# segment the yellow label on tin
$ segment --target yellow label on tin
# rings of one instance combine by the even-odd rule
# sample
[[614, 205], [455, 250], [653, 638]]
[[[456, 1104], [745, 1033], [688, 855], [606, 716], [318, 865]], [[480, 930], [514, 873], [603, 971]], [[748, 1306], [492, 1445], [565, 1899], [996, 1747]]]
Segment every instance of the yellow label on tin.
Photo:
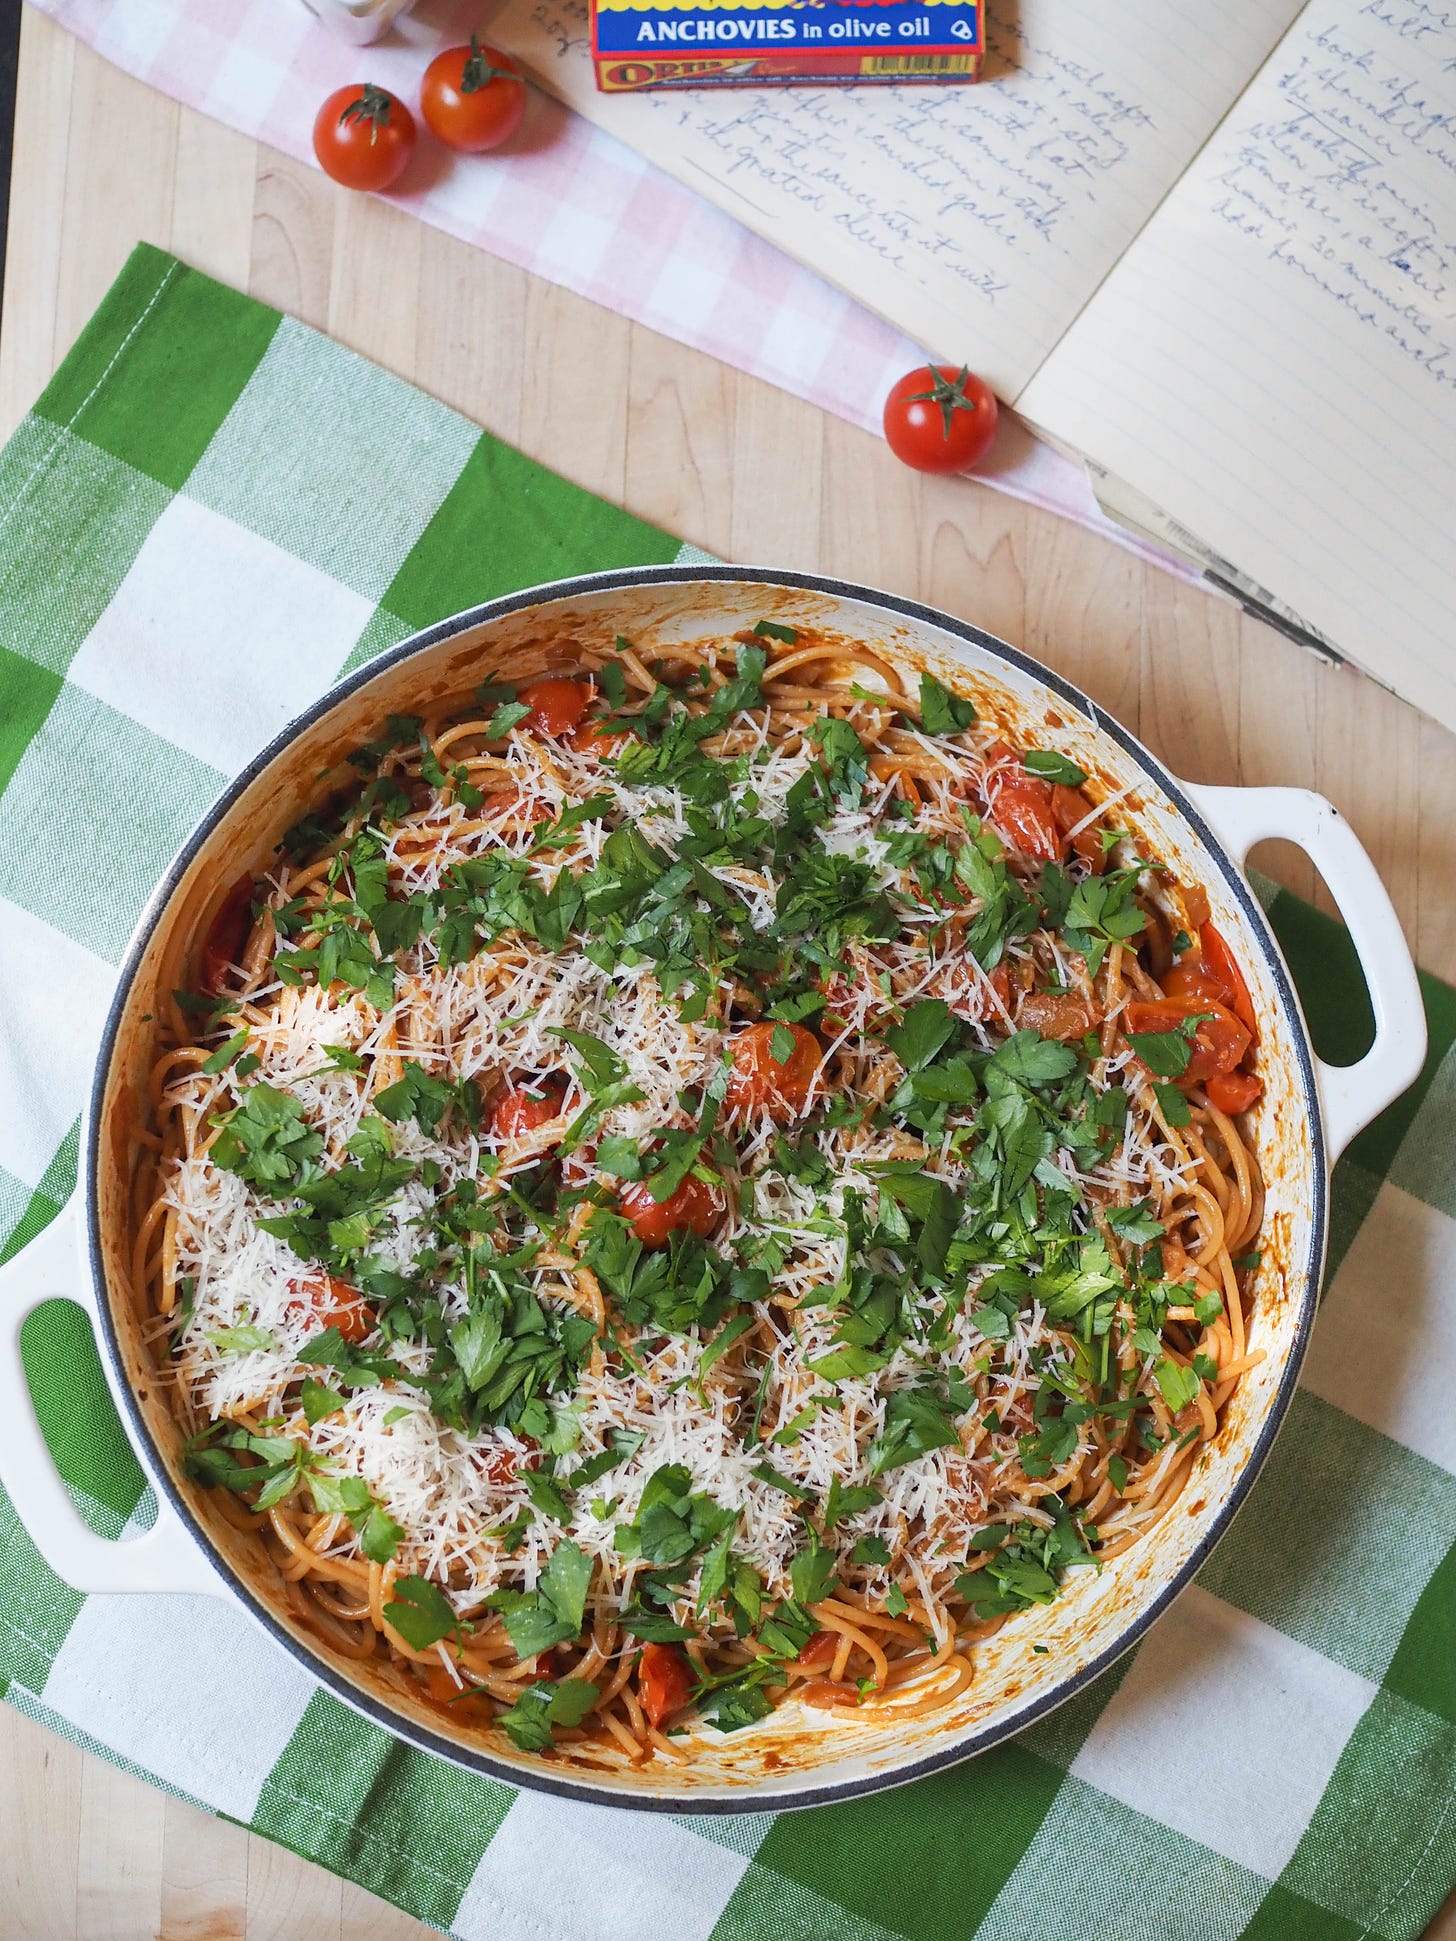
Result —
[[958, 54], [938, 55], [908, 54], [863, 57], [860, 63], [860, 73], [865, 74], [948, 73], [973, 73], [978, 66], [978, 56], [974, 54]]

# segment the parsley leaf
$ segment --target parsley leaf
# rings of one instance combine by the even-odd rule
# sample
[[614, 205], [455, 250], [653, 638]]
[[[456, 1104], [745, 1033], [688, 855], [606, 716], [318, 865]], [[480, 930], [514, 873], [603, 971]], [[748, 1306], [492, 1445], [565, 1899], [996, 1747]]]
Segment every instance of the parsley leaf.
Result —
[[903, 1387], [892, 1392], [886, 1400], [884, 1427], [869, 1449], [870, 1473], [877, 1476], [916, 1459], [941, 1446], [960, 1446], [954, 1417], [970, 1405], [968, 1391], [964, 1405], [934, 1387]]
[[1203, 1021], [1201, 1017], [1190, 1017], [1183, 1020], [1172, 1030], [1147, 1033], [1127, 1033], [1127, 1041], [1141, 1061], [1156, 1077], [1169, 1080], [1178, 1078], [1185, 1072], [1191, 1059], [1198, 1025]]
[[393, 1600], [384, 1608], [387, 1621], [412, 1648], [423, 1651], [448, 1636], [460, 1638], [473, 1627], [460, 1618], [449, 1601], [435, 1584], [419, 1575], [396, 1578], [393, 1587]]
[[835, 1585], [836, 1550], [832, 1545], [826, 1544], [817, 1531], [810, 1525], [807, 1545], [796, 1553], [790, 1564], [790, 1579], [794, 1600], [802, 1606], [812, 1606], [830, 1595]]
[[1056, 751], [1038, 750], [1025, 753], [1022, 761], [1027, 772], [1042, 779], [1077, 789], [1087, 781], [1087, 773], [1067, 756]]
[[1171, 1414], [1176, 1415], [1193, 1402], [1199, 1393], [1202, 1385], [1198, 1373], [1191, 1367], [1186, 1367], [1167, 1356], [1163, 1356], [1153, 1365], [1153, 1375], [1163, 1399]]
[[549, 1751], [554, 1743], [554, 1728], [578, 1726], [589, 1715], [599, 1696], [599, 1688], [588, 1680], [566, 1679], [555, 1683], [540, 1680], [527, 1687], [515, 1704], [499, 1718], [499, 1724], [517, 1747], [524, 1751]]
[[946, 1003], [939, 999], [926, 999], [908, 1007], [900, 1024], [888, 1028], [884, 1034], [885, 1041], [911, 1075], [922, 1071], [960, 1030], [959, 1024]]
[[1175, 1083], [1155, 1080], [1153, 1086], [1155, 1097], [1169, 1127], [1178, 1128], [1191, 1124], [1192, 1113], [1188, 1100]]
[[586, 1596], [593, 1568], [591, 1558], [569, 1539], [558, 1544], [534, 1592], [498, 1591], [486, 1600], [490, 1607], [502, 1611], [511, 1642], [521, 1658], [532, 1657], [559, 1643], [577, 1639], [584, 1625]]
[[249, 1086], [240, 1105], [214, 1122], [220, 1127], [209, 1153], [216, 1165], [271, 1193], [298, 1183], [323, 1151], [323, 1136], [307, 1124], [299, 1103], [289, 1094], [261, 1081]]
[[306, 1421], [312, 1425], [343, 1408], [345, 1404], [345, 1397], [338, 1391], [311, 1377], [303, 1380], [300, 1395], [300, 1402]]
[[928, 672], [921, 673], [919, 694], [922, 724], [927, 734], [948, 735], [960, 733], [977, 719], [975, 707], [970, 700], [954, 694]]

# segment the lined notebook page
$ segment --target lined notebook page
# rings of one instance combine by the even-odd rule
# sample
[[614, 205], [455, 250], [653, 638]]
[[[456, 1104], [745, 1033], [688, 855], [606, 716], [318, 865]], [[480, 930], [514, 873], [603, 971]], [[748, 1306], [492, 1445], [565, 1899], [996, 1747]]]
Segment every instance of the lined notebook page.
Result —
[[1251, 89], [1051, 358], [1022, 401], [1026, 413], [1121, 476], [1399, 692], [1456, 728], [1456, 0], [1312, 0]]
[[508, 0], [490, 20], [490, 35], [582, 113], [883, 315], [941, 359], [972, 364], [1003, 397], [1014, 398], [1294, 18], [1298, 0], [1242, 0], [1232, 8], [1189, 0], [992, 0], [987, 77], [979, 85], [731, 90], [599, 95], [589, 62], [586, 0]]

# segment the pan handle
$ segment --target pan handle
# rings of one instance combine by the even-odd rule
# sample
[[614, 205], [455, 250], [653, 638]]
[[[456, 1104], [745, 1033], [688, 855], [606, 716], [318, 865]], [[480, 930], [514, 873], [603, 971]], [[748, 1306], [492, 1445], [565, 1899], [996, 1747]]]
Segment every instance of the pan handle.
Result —
[[0, 1274], [0, 1482], [42, 1558], [63, 1581], [83, 1593], [129, 1592], [226, 1594], [224, 1584], [164, 1496], [159, 1493], [157, 1523], [134, 1541], [113, 1541], [94, 1533], [82, 1518], [55, 1466], [36, 1415], [22, 1360], [20, 1340], [23, 1321], [40, 1303], [57, 1297], [80, 1304], [95, 1329], [97, 1319], [90, 1279], [79, 1258], [76, 1198]]
[[1186, 791], [1241, 866], [1253, 845], [1273, 836], [1293, 842], [1308, 854], [1328, 886], [1352, 937], [1367, 986], [1375, 1021], [1375, 1038], [1368, 1052], [1354, 1065], [1339, 1067], [1316, 1060], [1328, 1144], [1332, 1161], [1363, 1128], [1412, 1084], [1422, 1068], [1427, 1048], [1427, 1028], [1416, 970], [1392, 902], [1366, 850], [1334, 805], [1314, 791], [1285, 787], [1219, 787], [1185, 784]]

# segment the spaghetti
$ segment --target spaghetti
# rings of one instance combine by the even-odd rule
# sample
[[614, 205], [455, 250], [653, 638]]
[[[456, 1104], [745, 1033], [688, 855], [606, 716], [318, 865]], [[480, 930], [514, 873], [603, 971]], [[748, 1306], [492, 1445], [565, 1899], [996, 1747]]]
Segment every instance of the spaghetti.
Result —
[[288, 833], [269, 872], [230, 891], [160, 1032], [138, 1178], [134, 1279], [147, 1289], [192, 1472], [268, 1553], [294, 1614], [345, 1659], [377, 1661], [464, 1731], [505, 1732], [519, 1748], [585, 1764], [685, 1757], [684, 1726], [749, 1727], [788, 1697], [852, 1720], [945, 1706], [973, 1680], [976, 1642], [1144, 1536], [1175, 1500], [1243, 1372], [1262, 1185], [1238, 1117], [1258, 1099], [1256, 1017], [1202, 893], [1143, 854], [1102, 786], [1057, 750], [1018, 750], [963, 697], [852, 644], [765, 622], [731, 641], [667, 647], [649, 664], [624, 640], [524, 682], [487, 681], [470, 704], [427, 720], [395, 718], [354, 760], [357, 780]]

